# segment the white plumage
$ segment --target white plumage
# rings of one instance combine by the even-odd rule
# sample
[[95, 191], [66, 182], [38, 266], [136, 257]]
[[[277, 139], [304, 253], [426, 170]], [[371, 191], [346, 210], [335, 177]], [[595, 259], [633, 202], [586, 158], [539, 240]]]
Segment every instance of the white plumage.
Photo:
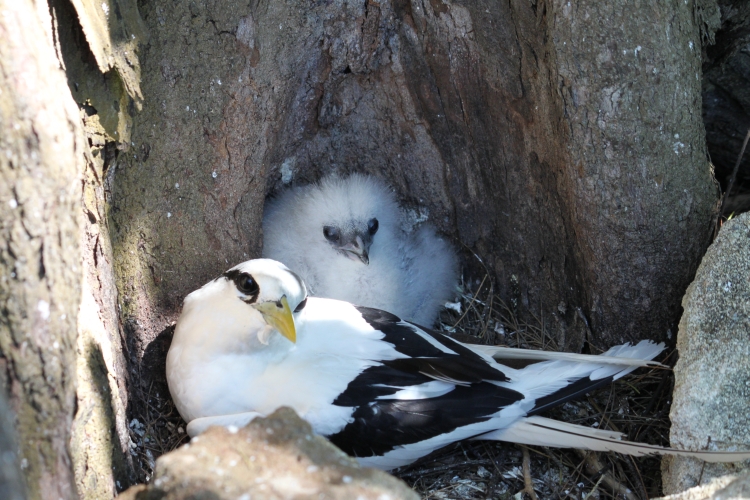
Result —
[[[536, 414], [616, 379], [649, 362], [664, 346], [646, 341], [612, 348], [603, 356], [532, 352], [465, 345], [441, 334], [400, 320], [387, 312], [330, 299], [309, 297], [300, 277], [276, 261], [261, 259], [242, 263], [186, 297], [167, 358], [167, 377], [171, 393], [192, 437], [211, 425], [243, 425], [259, 415], [267, 415], [282, 406], [291, 406], [321, 434], [366, 465], [389, 469], [407, 464], [443, 446], [462, 439], [490, 439], [541, 445], [615, 451], [637, 455], [665, 453], [695, 457], [710, 461], [738, 461], [750, 458], [750, 452], [681, 451], [619, 440], [620, 434], [551, 420]], [[518, 370], [498, 363], [504, 358], [544, 360]]]
[[405, 232], [403, 216], [391, 189], [374, 177], [354, 174], [347, 178], [329, 177], [316, 184], [288, 189], [267, 203], [263, 223], [264, 241], [263, 256], [282, 262], [303, 277], [312, 295], [343, 300], [356, 304], [387, 310], [405, 319], [429, 326], [433, 324], [442, 305], [453, 298], [457, 281], [457, 259], [450, 245], [438, 236], [430, 225], [423, 224], [412, 232]]

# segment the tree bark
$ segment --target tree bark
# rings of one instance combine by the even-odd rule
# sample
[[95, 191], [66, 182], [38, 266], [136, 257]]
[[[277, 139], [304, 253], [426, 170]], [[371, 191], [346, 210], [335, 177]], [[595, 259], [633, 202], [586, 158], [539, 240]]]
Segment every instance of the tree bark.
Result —
[[123, 348], [124, 342], [117, 309], [117, 292], [112, 264], [112, 252], [106, 210], [105, 191], [106, 151], [114, 145], [102, 128], [97, 115], [89, 116], [85, 110], [81, 110], [81, 118], [90, 147], [85, 147], [83, 152], [86, 167], [82, 179], [81, 233], [82, 264], [84, 272], [76, 348], [77, 373], [76, 412], [72, 427], [71, 446], [75, 479], [80, 498], [100, 499], [113, 497], [136, 482], [129, 446], [129, 435], [126, 413], [128, 398], [128, 380]]
[[705, 133], [701, 118], [700, 27], [694, 17], [694, 5], [676, 1], [651, 5], [633, 2], [606, 5], [595, 2], [560, 3], [554, 19], [553, 37], [564, 42], [555, 44], [559, 69], [560, 92], [569, 136], [564, 181], [570, 192], [565, 208], [572, 222], [578, 264], [584, 285], [584, 310], [589, 316], [595, 337], [604, 337], [606, 343], [672, 336], [681, 312], [680, 301], [710, 240], [718, 194], [706, 156]]
[[[0, 21], [2, 136], [0, 166], [4, 179], [0, 208], [4, 245], [0, 251], [0, 263], [4, 269], [0, 292], [5, 306], [0, 334], [0, 361], [2, 377], [17, 415], [21, 458], [30, 498], [111, 498], [134, 481], [125, 411], [127, 401], [126, 372], [122, 350], [105, 201], [105, 172], [118, 142], [122, 148], [129, 136], [132, 91], [137, 99], [138, 67], [132, 48], [134, 37], [118, 41], [114, 50], [109, 34], [121, 35], [132, 16], [133, 4], [118, 5], [107, 0], [92, 7], [77, 1], [78, 13], [68, 0], [0, 3], [4, 16]], [[106, 23], [108, 11], [116, 13], [116, 21]], [[88, 26], [90, 33], [83, 34], [78, 19]], [[70, 92], [75, 92], [81, 106], [78, 110]], [[124, 59], [129, 63], [127, 71], [119, 71]]]
[[0, 114], [0, 218], [0, 301], [2, 308], [0, 319], [0, 374], [17, 419], [21, 462], [30, 498], [76, 498], [76, 492], [71, 466], [69, 444], [71, 423], [75, 406], [75, 369], [76, 323], [81, 290], [80, 237], [78, 220], [80, 203], [81, 139], [78, 114], [72, 100], [59, 97], [68, 88], [55, 56], [50, 19], [46, 3], [27, 0], [2, 0], [0, 4]]
[[71, 448], [76, 485], [81, 498], [110, 498], [137, 481], [133, 467], [126, 410], [129, 390], [124, 350], [123, 331], [120, 325], [107, 210], [109, 166], [116, 162], [117, 150], [128, 149], [133, 116], [140, 103], [140, 77], [136, 48], [145, 37], [134, 2], [114, 0], [95, 2], [79, 0], [49, 0], [49, 7], [54, 19], [53, 28], [57, 43], [57, 55], [67, 77], [66, 98], [79, 105], [78, 122], [84, 145], [77, 152], [84, 167], [81, 178], [81, 203], [79, 215], [81, 226], [81, 263], [84, 275], [76, 347], [77, 374], [76, 413], [72, 427]]

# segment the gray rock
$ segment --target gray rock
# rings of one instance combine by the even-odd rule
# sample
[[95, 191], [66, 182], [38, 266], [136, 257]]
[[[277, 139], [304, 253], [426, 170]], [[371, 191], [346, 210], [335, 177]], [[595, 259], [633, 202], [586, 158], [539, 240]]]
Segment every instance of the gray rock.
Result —
[[736, 478], [726, 486], [717, 491], [711, 496], [711, 500], [737, 500], [750, 499], [750, 475], [746, 472], [741, 475], [742, 476]]
[[733, 500], [750, 499], [750, 477], [747, 473], [740, 476], [730, 475], [711, 479], [708, 483], [700, 486], [696, 486], [683, 492], [656, 499], [657, 500]]
[[[745, 213], [726, 223], [704, 257], [693, 282], [688, 288], [683, 300], [684, 312], [680, 322], [677, 342], [680, 358], [675, 367], [675, 386], [673, 403], [670, 414], [672, 424], [670, 439], [672, 446], [689, 449], [750, 449], [750, 213]], [[696, 459], [668, 457], [662, 463], [664, 492], [668, 494], [679, 492], [706, 482], [711, 478], [737, 473], [748, 468], [748, 463], [728, 464], [708, 464]]]
[[141, 485], [131, 488], [118, 497], [119, 500], [240, 499], [370, 499], [376, 500], [418, 499], [418, 495], [403, 482], [379, 470], [360, 467], [358, 463], [323, 438], [313, 434], [310, 425], [301, 419], [290, 408], [282, 408], [265, 419], [257, 419], [242, 429], [212, 428], [182, 447], [157, 459], [154, 480], [147, 486]]

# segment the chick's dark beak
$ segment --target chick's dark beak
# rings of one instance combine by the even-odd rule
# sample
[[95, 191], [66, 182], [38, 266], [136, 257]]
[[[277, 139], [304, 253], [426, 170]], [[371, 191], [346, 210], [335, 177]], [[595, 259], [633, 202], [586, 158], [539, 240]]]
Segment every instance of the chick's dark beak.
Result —
[[372, 236], [367, 235], [363, 238], [360, 234], [355, 234], [354, 237], [340, 247], [340, 250], [348, 257], [354, 260], [358, 260], [367, 265], [369, 265], [369, 249], [372, 242]]

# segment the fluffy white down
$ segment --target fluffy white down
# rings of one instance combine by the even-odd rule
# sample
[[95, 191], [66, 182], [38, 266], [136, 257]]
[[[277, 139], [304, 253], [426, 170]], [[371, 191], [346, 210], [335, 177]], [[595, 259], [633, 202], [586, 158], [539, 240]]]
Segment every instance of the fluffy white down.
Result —
[[[451, 246], [437, 235], [431, 226], [423, 224], [410, 233], [404, 230], [403, 215], [390, 188], [375, 177], [355, 174], [347, 178], [329, 177], [316, 184], [288, 189], [267, 202], [263, 221], [264, 241], [263, 256], [280, 261], [302, 277], [313, 295], [342, 300], [356, 304], [386, 310], [408, 320], [428, 326], [433, 324], [442, 305], [454, 297], [457, 280], [457, 258]], [[329, 224], [347, 228], [372, 218], [378, 218], [379, 228], [373, 239], [369, 254], [369, 265], [348, 258], [335, 250], [323, 236], [323, 227]]]

